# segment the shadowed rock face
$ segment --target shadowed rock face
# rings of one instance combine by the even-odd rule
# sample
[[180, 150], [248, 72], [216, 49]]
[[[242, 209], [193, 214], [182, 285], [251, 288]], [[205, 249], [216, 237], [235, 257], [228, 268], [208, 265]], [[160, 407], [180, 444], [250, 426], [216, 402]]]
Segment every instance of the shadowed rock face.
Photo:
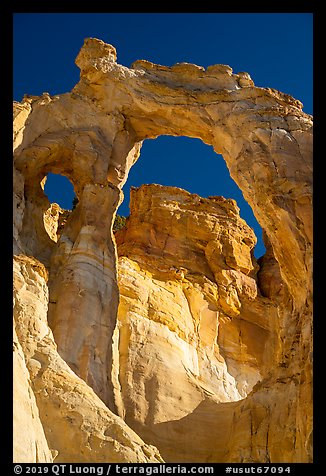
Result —
[[[256, 87], [247, 73], [234, 74], [229, 66], [215, 65], [206, 68], [181, 62], [170, 68], [141, 60], [127, 68], [116, 63], [116, 49], [99, 40], [87, 38], [75, 62], [81, 70], [80, 80], [71, 92], [56, 96], [28, 97], [14, 106], [14, 253], [40, 262], [49, 275], [49, 281], [20, 296], [20, 311], [14, 311], [21, 330], [24, 320], [42, 318], [48, 334], [47, 318], [54, 336], [51, 344], [36, 332], [37, 351], [28, 352], [23, 331], [16, 331], [31, 379], [30, 388], [35, 393], [43, 435], [37, 437], [45, 462], [50, 454], [44, 446], [44, 433], [52, 450], [61, 461], [78, 461], [80, 457], [49, 437], [64, 428], [64, 413], [57, 412], [54, 419], [44, 410], [56, 402], [55, 391], [68, 396], [62, 400], [69, 411], [77, 406], [74, 385], [68, 393], [59, 377], [61, 365], [70, 370], [85, 392], [104, 405], [105, 420], [114, 412], [125, 436], [110, 454], [121, 461], [158, 461], [159, 456], [124, 423], [123, 418], [145, 441], [156, 445], [167, 461], [311, 462], [312, 407], [311, 402], [312, 204], [312, 117], [302, 112], [301, 102], [273, 89]], [[142, 140], [164, 134], [198, 137], [222, 154], [232, 175], [264, 230], [267, 252], [257, 265], [251, 253], [256, 238], [239, 216], [235, 202], [221, 198], [201, 199], [182, 190], [149, 185], [133, 192], [133, 211], [125, 230], [118, 233], [119, 264], [111, 227], [129, 171], [139, 156]], [[48, 172], [64, 174], [71, 180], [79, 201], [56, 240], [42, 184]], [[78, 441], [96, 461], [105, 461], [97, 453], [102, 446], [92, 429], [99, 424], [87, 409], [88, 433]], [[38, 391], [36, 370], [49, 361], [49, 345], [53, 359], [43, 391]], [[27, 457], [23, 443], [15, 447], [17, 461]], [[21, 286], [24, 290], [32, 278], [19, 270]], [[75, 427], [84, 429], [84, 410], [80, 410]], [[35, 299], [41, 302], [38, 307], [26, 305]], [[116, 439], [107, 427], [107, 438]], [[35, 452], [28, 457], [35, 461]]]

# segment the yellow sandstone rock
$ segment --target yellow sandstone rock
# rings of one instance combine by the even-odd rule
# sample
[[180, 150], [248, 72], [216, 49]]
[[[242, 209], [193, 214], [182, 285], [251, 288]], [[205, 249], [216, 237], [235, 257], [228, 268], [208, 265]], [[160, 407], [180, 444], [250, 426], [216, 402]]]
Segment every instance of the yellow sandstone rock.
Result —
[[[206, 461], [220, 461], [220, 450], [207, 429], [211, 415], [204, 413], [196, 423], [196, 436], [191, 435], [192, 443], [188, 441], [189, 429], [185, 422], [205, 403], [215, 404], [217, 413], [226, 402], [236, 402], [245, 398], [262, 377], [265, 367], [269, 368], [270, 354], [265, 352], [268, 340], [273, 341], [271, 322], [278, 315], [275, 305], [257, 293], [256, 275], [258, 267], [252, 253], [256, 240], [253, 232], [239, 216], [239, 210], [234, 201], [216, 197], [205, 199], [177, 188], [154, 185], [146, 185], [131, 190], [130, 213], [126, 227], [116, 233], [119, 259], [119, 283], [120, 299], [115, 337], [116, 347], [114, 362], [117, 406], [120, 416], [146, 440], [157, 446], [166, 461], [203, 461], [203, 453], [195, 451], [194, 445], [201, 443], [206, 449]], [[260, 320], [249, 310], [254, 300], [254, 306], [260, 306], [266, 310]], [[216, 437], [221, 439], [232, 430], [225, 424]], [[175, 435], [166, 436], [173, 421]], [[242, 313], [243, 303], [247, 305], [246, 312]]]
[[47, 323], [48, 289], [46, 283], [46, 271], [43, 265], [35, 259], [23, 256], [16, 256], [14, 262], [14, 308], [15, 326], [18, 337], [14, 347], [16, 357], [14, 369], [14, 461], [19, 462], [53, 462], [50, 446], [56, 462], [162, 462], [157, 449], [147, 445], [127, 426], [123, 420], [111, 412], [88, 385], [74, 373], [58, 354], [52, 333]]
[[[165, 461], [232, 462], [312, 462], [312, 117], [304, 113], [300, 101], [270, 88], [256, 87], [247, 73], [234, 73], [228, 65], [200, 66], [182, 63], [169, 67], [138, 60], [129, 68], [119, 65], [115, 48], [95, 38], [87, 38], [76, 60], [82, 76], [71, 92], [55, 96], [25, 97], [22, 103], [14, 103], [14, 312], [17, 336], [16, 354], [15, 433], [30, 431], [27, 440], [19, 436], [15, 441], [15, 461], [59, 461], [88, 461], [147, 462]], [[119, 261], [112, 226], [130, 169], [139, 156], [143, 140], [165, 134], [199, 138], [223, 156], [230, 171], [264, 231], [267, 253], [257, 264], [252, 254], [255, 238], [251, 229], [240, 219], [236, 202], [218, 197], [203, 199], [178, 189], [147, 185], [133, 192], [131, 216], [126, 227], [117, 234]], [[70, 178], [79, 203], [60, 226], [60, 213], [44, 194], [44, 179], [50, 171]]]

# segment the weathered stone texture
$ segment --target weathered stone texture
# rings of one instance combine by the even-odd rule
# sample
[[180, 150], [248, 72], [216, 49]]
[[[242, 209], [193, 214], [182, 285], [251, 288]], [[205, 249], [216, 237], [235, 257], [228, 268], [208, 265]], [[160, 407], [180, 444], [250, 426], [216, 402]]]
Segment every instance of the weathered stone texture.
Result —
[[[112, 413], [85, 382], [76, 375], [58, 354], [52, 333], [47, 323], [48, 290], [47, 285], [47, 272], [43, 264], [32, 258], [18, 255], [14, 261], [14, 291], [15, 304], [14, 309], [15, 325], [18, 337], [16, 345], [18, 360], [14, 369], [15, 397], [14, 415], [15, 421], [15, 434], [14, 459], [18, 462], [40, 462], [53, 461], [47, 445], [52, 449], [55, 462], [160, 462], [161, 458], [156, 449], [147, 445], [117, 416]], [[31, 410], [25, 408], [29, 405]]]
[[[257, 264], [252, 252], [256, 241], [253, 232], [239, 216], [239, 210], [234, 201], [218, 197], [202, 198], [178, 188], [155, 185], [146, 185], [132, 190], [130, 204], [131, 212], [126, 227], [116, 233], [119, 258], [119, 280], [120, 300], [115, 338], [116, 399], [119, 413], [143, 438], [159, 447], [166, 461], [203, 461], [203, 453], [195, 450], [194, 445], [202, 445], [209, 461], [219, 461], [225, 450], [222, 441], [232, 428], [232, 412], [219, 429], [214, 430], [215, 440], [207, 430], [212, 416], [209, 411], [199, 411], [207, 405], [213, 413], [226, 413], [228, 408], [234, 410], [234, 405], [227, 406], [226, 402], [236, 402], [246, 397], [271, 364], [271, 346], [274, 340], [274, 324], [277, 317], [277, 309], [273, 302], [261, 296], [256, 282]], [[190, 424], [195, 424], [196, 438], [189, 430]], [[169, 434], [172, 427], [176, 434]]]
[[[81, 71], [80, 80], [71, 92], [55, 96], [45, 93], [40, 97], [26, 96], [21, 103], [14, 103], [14, 192], [15, 314], [18, 343], [17, 383], [22, 383], [16, 394], [15, 411], [25, 413], [21, 427], [31, 427], [28, 442], [18, 437], [15, 444], [15, 460], [47, 461], [57, 453], [57, 461], [159, 461], [158, 449], [167, 461], [311, 462], [312, 404], [311, 376], [312, 323], [312, 117], [302, 112], [302, 103], [274, 89], [256, 87], [247, 72], [235, 74], [228, 65], [215, 65], [205, 68], [183, 62], [167, 68], [141, 59], [128, 68], [117, 63], [116, 48], [89, 37], [75, 60]], [[235, 202], [218, 197], [203, 199], [178, 189], [149, 186], [133, 191], [132, 212], [126, 228], [116, 236], [120, 258], [118, 262], [112, 224], [130, 168], [139, 157], [142, 141], [163, 134], [197, 137], [223, 155], [231, 174], [264, 230], [267, 253], [257, 264], [253, 256], [254, 234], [239, 216]], [[71, 180], [79, 202], [61, 226], [57, 226], [61, 213], [44, 195], [44, 179], [49, 172], [63, 174]], [[32, 425], [28, 408], [36, 417]], [[67, 439], [60, 442], [59, 434], [64, 432]], [[29, 399], [21, 401], [28, 391]]]

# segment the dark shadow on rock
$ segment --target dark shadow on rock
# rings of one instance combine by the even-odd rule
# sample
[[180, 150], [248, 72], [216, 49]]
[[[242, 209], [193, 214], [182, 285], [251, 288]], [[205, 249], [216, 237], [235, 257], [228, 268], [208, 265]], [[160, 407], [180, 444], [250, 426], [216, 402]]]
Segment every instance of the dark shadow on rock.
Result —
[[140, 425], [129, 422], [127, 423], [149, 444], [155, 445], [159, 450], [161, 455], [166, 462], [171, 463], [194, 463], [198, 462], [204, 463], [223, 462], [227, 456], [228, 447], [227, 443], [229, 439], [235, 410], [240, 402], [235, 402], [219, 403], [213, 400], [207, 398], [196, 407], [193, 412], [181, 419], [144, 427]]

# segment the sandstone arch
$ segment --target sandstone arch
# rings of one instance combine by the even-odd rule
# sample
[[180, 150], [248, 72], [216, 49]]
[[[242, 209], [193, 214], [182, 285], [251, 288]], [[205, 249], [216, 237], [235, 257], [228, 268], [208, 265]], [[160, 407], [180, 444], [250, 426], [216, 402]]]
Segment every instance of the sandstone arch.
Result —
[[[276, 260], [286, 289], [282, 296], [269, 295], [278, 305], [277, 340], [269, 370], [250, 396], [234, 408], [234, 418], [242, 423], [231, 426], [226, 461], [310, 461], [311, 407], [310, 379], [312, 264], [311, 182], [312, 178], [312, 118], [303, 112], [299, 101], [272, 89], [255, 87], [248, 73], [233, 74], [230, 66], [214, 65], [207, 68], [181, 63], [170, 68], [139, 60], [129, 69], [116, 63], [116, 50], [98, 39], [87, 39], [76, 60], [81, 72], [80, 81], [71, 92], [56, 97], [26, 98], [16, 109], [15, 166], [17, 170], [17, 217], [15, 237], [18, 251], [35, 256], [50, 267], [50, 303], [49, 317], [60, 353], [68, 363], [95, 391], [113, 411], [117, 411], [112, 385], [112, 340], [118, 304], [118, 293], [116, 279], [116, 252], [111, 233], [112, 223], [130, 167], [138, 158], [142, 140], [164, 134], [195, 137], [214, 147], [215, 151], [223, 155], [232, 176], [252, 208], [270, 243], [267, 254], [271, 261]], [[68, 176], [74, 185], [79, 199], [79, 205], [69, 218], [64, 232], [55, 250], [50, 252], [35, 223], [39, 203], [31, 204], [30, 196], [37, 197], [34, 184], [49, 171], [62, 173]], [[275, 407], [284, 391], [284, 384], [290, 401], [280, 410]], [[280, 430], [288, 427], [286, 443], [280, 448]], [[246, 440], [240, 443], [241, 431], [245, 432]], [[251, 429], [254, 421], [259, 423], [254, 433]], [[81, 335], [79, 328], [81, 321], [85, 332]]]

